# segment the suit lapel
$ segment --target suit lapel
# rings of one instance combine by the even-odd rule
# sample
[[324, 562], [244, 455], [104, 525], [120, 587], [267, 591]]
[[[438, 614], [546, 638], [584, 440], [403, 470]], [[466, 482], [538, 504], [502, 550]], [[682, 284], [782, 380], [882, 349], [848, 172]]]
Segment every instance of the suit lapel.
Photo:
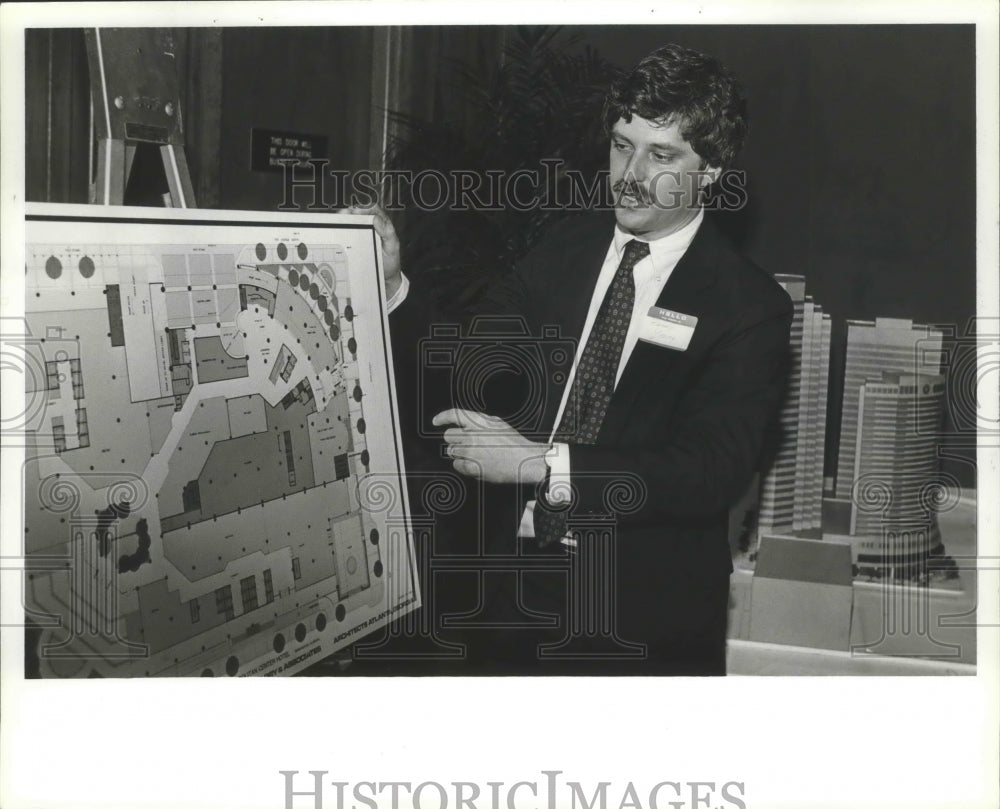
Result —
[[[558, 264], [553, 264], [554, 280], [552, 288], [542, 295], [543, 312], [539, 326], [557, 326], [559, 340], [572, 342], [574, 357], [586, 319], [593, 293], [613, 235], [614, 218], [601, 215], [583, 217], [579, 228], [574, 228], [564, 246], [565, 251]], [[565, 387], [565, 375], [562, 382], [555, 384], [550, 374], [542, 424], [553, 426]]]
[[708, 330], [704, 320], [712, 311], [712, 291], [717, 279], [719, 237], [710, 221], [706, 218], [688, 249], [678, 262], [656, 302], [656, 306], [700, 318], [691, 343], [685, 353], [654, 345], [641, 340], [636, 344], [613, 396], [602, 430], [602, 435], [615, 434], [628, 418], [633, 404], [640, 395], [661, 392], [671, 384], [671, 373], [680, 361], [699, 352], [698, 329]]
[[592, 296], [613, 236], [614, 220], [603, 217], [593, 221], [593, 226], [588, 228], [567, 246], [567, 260], [561, 264], [561, 276], [558, 280], [558, 294], [553, 302], [555, 319], [561, 329], [562, 336], [578, 342], [586, 320]]
[[[560, 339], [578, 341], [584, 325], [592, 296], [613, 234], [614, 217], [596, 216], [583, 218], [580, 228], [574, 228], [565, 243], [565, 257], [554, 269], [554, 287], [538, 301], [544, 304], [539, 326], [558, 326]], [[721, 237], [710, 220], [706, 218], [688, 249], [679, 261], [655, 303], [659, 307], [697, 316], [701, 321], [712, 312], [712, 289], [716, 282], [720, 256]], [[698, 328], [687, 352], [675, 351], [638, 341], [612, 398], [601, 433], [614, 435], [627, 419], [638, 396], [658, 394], [670, 383], [671, 372], [682, 358], [699, 351]], [[544, 424], [553, 424], [565, 385], [553, 385], [551, 381], [545, 404]]]

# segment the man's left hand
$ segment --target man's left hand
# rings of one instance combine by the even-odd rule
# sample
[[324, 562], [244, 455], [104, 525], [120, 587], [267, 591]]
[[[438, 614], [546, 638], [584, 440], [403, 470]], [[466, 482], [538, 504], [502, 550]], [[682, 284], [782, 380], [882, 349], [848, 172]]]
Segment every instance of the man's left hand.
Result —
[[444, 433], [448, 457], [452, 459], [455, 470], [461, 474], [493, 483], [537, 484], [546, 478], [547, 468], [544, 457], [550, 445], [530, 441], [500, 418], [462, 409], [450, 409], [437, 414], [431, 422], [436, 426], [452, 425]]

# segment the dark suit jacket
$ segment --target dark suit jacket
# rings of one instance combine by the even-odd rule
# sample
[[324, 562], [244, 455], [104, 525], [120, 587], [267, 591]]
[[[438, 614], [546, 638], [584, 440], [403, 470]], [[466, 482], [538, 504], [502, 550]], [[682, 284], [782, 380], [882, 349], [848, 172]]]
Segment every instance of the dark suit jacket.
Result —
[[[786, 383], [791, 302], [771, 276], [740, 255], [707, 217], [674, 270], [655, 305], [699, 318], [689, 347], [682, 352], [640, 341], [635, 347], [612, 398], [596, 444], [570, 446], [571, 473], [577, 496], [573, 506], [576, 517], [612, 517], [616, 525], [617, 631], [623, 639], [647, 644], [651, 658], [670, 661], [711, 658], [710, 671], [724, 651], [728, 575], [732, 570], [728, 533], [728, 509], [747, 487], [757, 467], [769, 428], [774, 425]], [[562, 221], [508, 276], [486, 293], [476, 310], [493, 314], [522, 316], [533, 334], [554, 326], [562, 337], [578, 339], [615, 225], [612, 214], [589, 214]], [[562, 394], [562, 385], [549, 379], [550, 388], [538, 403], [541, 424], [551, 429]], [[617, 481], [640, 487], [640, 501], [618, 509], [607, 489]], [[393, 326], [394, 353], [398, 333], [411, 333], [415, 323], [426, 317], [416, 303], [406, 314], [407, 302], [396, 322], [411, 321], [407, 328]]]

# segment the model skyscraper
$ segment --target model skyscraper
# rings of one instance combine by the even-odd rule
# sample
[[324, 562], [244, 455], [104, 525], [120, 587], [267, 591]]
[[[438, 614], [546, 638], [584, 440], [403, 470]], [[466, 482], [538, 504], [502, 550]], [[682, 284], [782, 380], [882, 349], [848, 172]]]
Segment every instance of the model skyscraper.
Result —
[[762, 481], [758, 523], [761, 532], [786, 533], [820, 528], [823, 485], [831, 326], [830, 316], [805, 293], [805, 277], [796, 275], [775, 275], [776, 279], [793, 299], [794, 315], [791, 330], [791, 363], [788, 394], [781, 412], [782, 439], [773, 465]]
[[942, 551], [929, 485], [933, 487], [939, 465], [938, 446], [945, 387], [944, 378], [886, 372], [881, 381], [868, 380], [860, 388], [854, 470], [855, 489], [852, 499], [850, 534], [858, 565], [886, 569], [901, 575], [922, 569], [928, 555]]
[[806, 278], [796, 275], [775, 275], [793, 300], [794, 312], [790, 338], [791, 358], [788, 392], [780, 416], [782, 435], [773, 463], [760, 482], [756, 535], [834, 540], [851, 545], [853, 560], [859, 569], [878, 575], [908, 575], [921, 567], [928, 556], [942, 551], [930, 490], [937, 482], [940, 429], [946, 384], [941, 374], [943, 332], [905, 319], [879, 318], [873, 322], [849, 321], [834, 495], [824, 501], [824, 450], [826, 441], [831, 341], [831, 318], [806, 293]]
[[945, 386], [941, 373], [943, 332], [902, 319], [880, 318], [873, 322], [848, 321], [847, 348], [835, 495], [824, 507], [824, 538], [850, 542], [857, 566], [878, 575], [904, 575], [919, 570], [928, 555], [941, 550], [936, 518], [926, 493], [936, 480], [939, 465], [938, 450]]
[[841, 416], [841, 427], [836, 474], [835, 499], [848, 502], [852, 496], [858, 429], [859, 402], [861, 387], [868, 380], [881, 381], [884, 372], [895, 372], [900, 374], [938, 376], [941, 372], [943, 333], [928, 326], [915, 325], [910, 319], [878, 318], [874, 322], [848, 320], [847, 346]]

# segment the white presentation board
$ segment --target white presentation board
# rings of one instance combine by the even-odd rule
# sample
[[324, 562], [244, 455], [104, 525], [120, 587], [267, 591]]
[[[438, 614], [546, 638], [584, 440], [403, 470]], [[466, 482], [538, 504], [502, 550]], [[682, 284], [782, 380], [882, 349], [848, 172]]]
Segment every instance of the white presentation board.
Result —
[[42, 677], [229, 675], [293, 674], [420, 605], [403, 475], [379, 248], [370, 217], [31, 204], [26, 210], [25, 315], [19, 338], [5, 322], [5, 342], [19, 342], [26, 382], [23, 439], [24, 600], [29, 623], [41, 628], [36, 649]]

